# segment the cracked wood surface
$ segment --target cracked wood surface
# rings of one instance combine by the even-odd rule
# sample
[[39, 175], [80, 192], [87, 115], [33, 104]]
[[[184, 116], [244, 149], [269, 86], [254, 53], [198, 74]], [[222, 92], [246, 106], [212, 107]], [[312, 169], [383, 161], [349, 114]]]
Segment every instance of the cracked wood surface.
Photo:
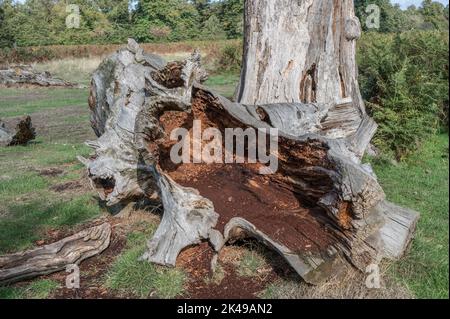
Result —
[[90, 228], [51, 244], [34, 249], [8, 255], [0, 256], [0, 285], [4, 285], [23, 280], [60, 271], [65, 270], [66, 266], [75, 264], [79, 265], [82, 261], [92, 257], [101, 253], [109, 246], [111, 233], [111, 225], [105, 222], [104, 224]]
[[[279, 95], [258, 99], [240, 97], [240, 103], [234, 103], [201, 85], [205, 75], [197, 52], [184, 61], [167, 64], [156, 56], [145, 54], [134, 40], [129, 40], [128, 46], [107, 59], [95, 73], [90, 100], [93, 127], [100, 139], [89, 143], [96, 151], [95, 157], [85, 161], [94, 185], [109, 206], [143, 196], [161, 201], [164, 208], [163, 220], [142, 258], [163, 265], [174, 266], [179, 252], [185, 248], [203, 241], [210, 241], [218, 254], [225, 244], [243, 236], [254, 237], [281, 254], [307, 282], [317, 283], [337, 273], [344, 260], [361, 269], [384, 258], [395, 258], [402, 255], [410, 241], [419, 215], [407, 209], [401, 209], [385, 201], [385, 195], [370, 166], [361, 162], [366, 149], [376, 130], [376, 123], [365, 113], [357, 82], [354, 46], [359, 34], [359, 25], [354, 17], [352, 1], [324, 1], [302, 1], [295, 16], [282, 10], [287, 19], [301, 19], [311, 32], [300, 36], [298, 30], [287, 36], [304, 41], [307, 59], [314, 68], [296, 68], [296, 63], [288, 64], [289, 70], [307, 78], [300, 84], [297, 77], [279, 79], [279, 69], [260, 73], [262, 81], [254, 82], [248, 74], [241, 77], [240, 92], [248, 92], [248, 96], [277, 93], [263, 83], [271, 83], [293, 97]], [[171, 128], [183, 127], [192, 134], [193, 120], [201, 120], [204, 128], [217, 128], [223, 133], [225, 128], [279, 128], [279, 135], [266, 134], [269, 139], [277, 139], [279, 170], [271, 175], [261, 177], [259, 165], [202, 165], [190, 164], [174, 165], [168, 156], [174, 143], [169, 139]], [[283, 24], [276, 16], [273, 24], [263, 19], [277, 6], [273, 3], [263, 10], [264, 1], [247, 1], [246, 36], [250, 35], [249, 13], [257, 20], [254, 13], [263, 9], [258, 26], [268, 23], [261, 35]], [[252, 41], [246, 40], [244, 73], [249, 71], [252, 55], [265, 56], [266, 50], [258, 53], [249, 50]], [[268, 57], [283, 60], [284, 46], [274, 46]], [[317, 50], [319, 43], [325, 44], [325, 50]], [[303, 84], [305, 95], [296, 89]], [[323, 28], [321, 34], [317, 29], [317, 21]], [[321, 19], [317, 20], [317, 12], [322, 12]], [[284, 38], [285, 43], [297, 43]]]

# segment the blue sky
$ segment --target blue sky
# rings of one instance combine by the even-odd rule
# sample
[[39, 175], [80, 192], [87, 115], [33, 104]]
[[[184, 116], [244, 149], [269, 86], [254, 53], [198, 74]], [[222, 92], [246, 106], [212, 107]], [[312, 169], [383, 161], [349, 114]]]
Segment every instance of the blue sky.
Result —
[[[406, 9], [408, 6], [413, 5], [419, 6], [422, 2], [422, 0], [391, 0], [391, 2], [395, 3], [400, 4], [402, 8]], [[442, 3], [445, 5], [447, 5], [449, 4], [449, 0], [434, 0]]]

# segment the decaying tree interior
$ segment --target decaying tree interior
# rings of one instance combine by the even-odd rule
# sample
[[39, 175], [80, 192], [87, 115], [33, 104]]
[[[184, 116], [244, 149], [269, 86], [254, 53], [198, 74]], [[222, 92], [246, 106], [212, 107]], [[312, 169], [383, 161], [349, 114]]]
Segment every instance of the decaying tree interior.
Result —
[[[174, 266], [178, 255], [186, 247], [208, 240], [218, 253], [225, 244], [244, 237], [254, 237], [281, 254], [294, 269], [308, 282], [317, 283], [334, 274], [346, 261], [361, 269], [384, 258], [401, 258], [410, 240], [419, 214], [389, 203], [370, 166], [362, 163], [362, 158], [377, 128], [376, 124], [367, 114], [359, 91], [356, 62], [356, 41], [360, 35], [360, 24], [354, 14], [353, 1], [276, 1], [255, 0], [246, 2], [244, 63], [235, 103], [217, 94], [200, 84], [205, 77], [197, 52], [185, 61], [166, 64], [161, 58], [144, 53], [137, 43], [130, 39], [127, 47], [106, 60], [94, 75], [90, 100], [93, 127], [100, 139], [89, 143], [96, 151], [96, 157], [85, 161], [94, 186], [109, 205], [133, 200], [142, 196], [161, 201], [164, 208], [163, 219], [143, 258], [158, 264]], [[277, 138], [279, 168], [277, 172], [267, 175], [260, 174], [262, 164], [174, 164], [168, 155], [175, 142], [169, 138], [171, 130], [180, 127], [193, 131], [193, 120], [201, 120], [203, 131], [212, 127], [224, 132], [226, 128], [279, 128], [279, 137], [268, 135], [268, 139]], [[204, 139], [196, 143], [208, 144]]]
[[[366, 112], [359, 90], [356, 62], [356, 41], [361, 34], [360, 24], [354, 13], [353, 0], [314, 0], [292, 1], [248, 0], [245, 4], [245, 40], [241, 79], [234, 102], [213, 92], [202, 84], [207, 77], [198, 52], [184, 61], [168, 63], [158, 56], [147, 53], [131, 38], [127, 46], [105, 60], [93, 76], [89, 104], [92, 112], [91, 123], [99, 139], [87, 143], [96, 151], [90, 159], [79, 158], [87, 167], [92, 184], [108, 206], [127, 205], [143, 198], [160, 202], [164, 210], [162, 221], [142, 259], [165, 266], [174, 266], [181, 250], [208, 240], [218, 255], [224, 246], [243, 238], [254, 238], [280, 254], [307, 283], [317, 284], [333, 275], [348, 263], [362, 270], [384, 258], [397, 259], [402, 257], [412, 237], [419, 214], [389, 203], [370, 166], [362, 163], [362, 158], [378, 126]], [[226, 128], [253, 128], [278, 144], [278, 151], [271, 153], [279, 163], [278, 171], [263, 175], [264, 167], [262, 163], [224, 164], [174, 164], [170, 158], [171, 149], [176, 142], [169, 138], [174, 128], [186, 128], [194, 139], [193, 124], [196, 119], [202, 122], [202, 131], [214, 127], [224, 134]], [[195, 140], [205, 146], [210, 140]], [[278, 128], [278, 135], [272, 133], [269, 128]]]

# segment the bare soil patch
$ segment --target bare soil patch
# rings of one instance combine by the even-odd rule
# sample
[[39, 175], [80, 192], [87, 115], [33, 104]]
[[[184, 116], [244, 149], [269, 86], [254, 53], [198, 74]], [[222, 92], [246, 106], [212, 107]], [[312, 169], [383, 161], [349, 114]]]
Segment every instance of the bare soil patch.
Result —
[[61, 193], [69, 191], [74, 191], [79, 190], [85, 188], [85, 185], [80, 181], [69, 181], [69, 182], [58, 184], [50, 187], [51, 190], [56, 192]]

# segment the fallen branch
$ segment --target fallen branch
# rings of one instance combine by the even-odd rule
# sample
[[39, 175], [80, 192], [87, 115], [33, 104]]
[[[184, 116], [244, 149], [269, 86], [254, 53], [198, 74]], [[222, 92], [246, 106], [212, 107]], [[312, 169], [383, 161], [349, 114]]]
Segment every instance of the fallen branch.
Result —
[[69, 237], [63, 239], [55, 243], [27, 251], [3, 256], [0, 257], [0, 285], [4, 285], [23, 280], [64, 270], [67, 265], [79, 264], [85, 260], [101, 253], [109, 246], [111, 234], [111, 226], [108, 222], [104, 224], [87, 229]]
[[4, 69], [0, 69], [0, 86], [12, 87], [21, 86], [29, 86], [52, 87], [75, 87], [76, 85], [54, 77], [48, 72], [38, 72], [34, 70], [32, 66], [28, 65], [14, 65]]

